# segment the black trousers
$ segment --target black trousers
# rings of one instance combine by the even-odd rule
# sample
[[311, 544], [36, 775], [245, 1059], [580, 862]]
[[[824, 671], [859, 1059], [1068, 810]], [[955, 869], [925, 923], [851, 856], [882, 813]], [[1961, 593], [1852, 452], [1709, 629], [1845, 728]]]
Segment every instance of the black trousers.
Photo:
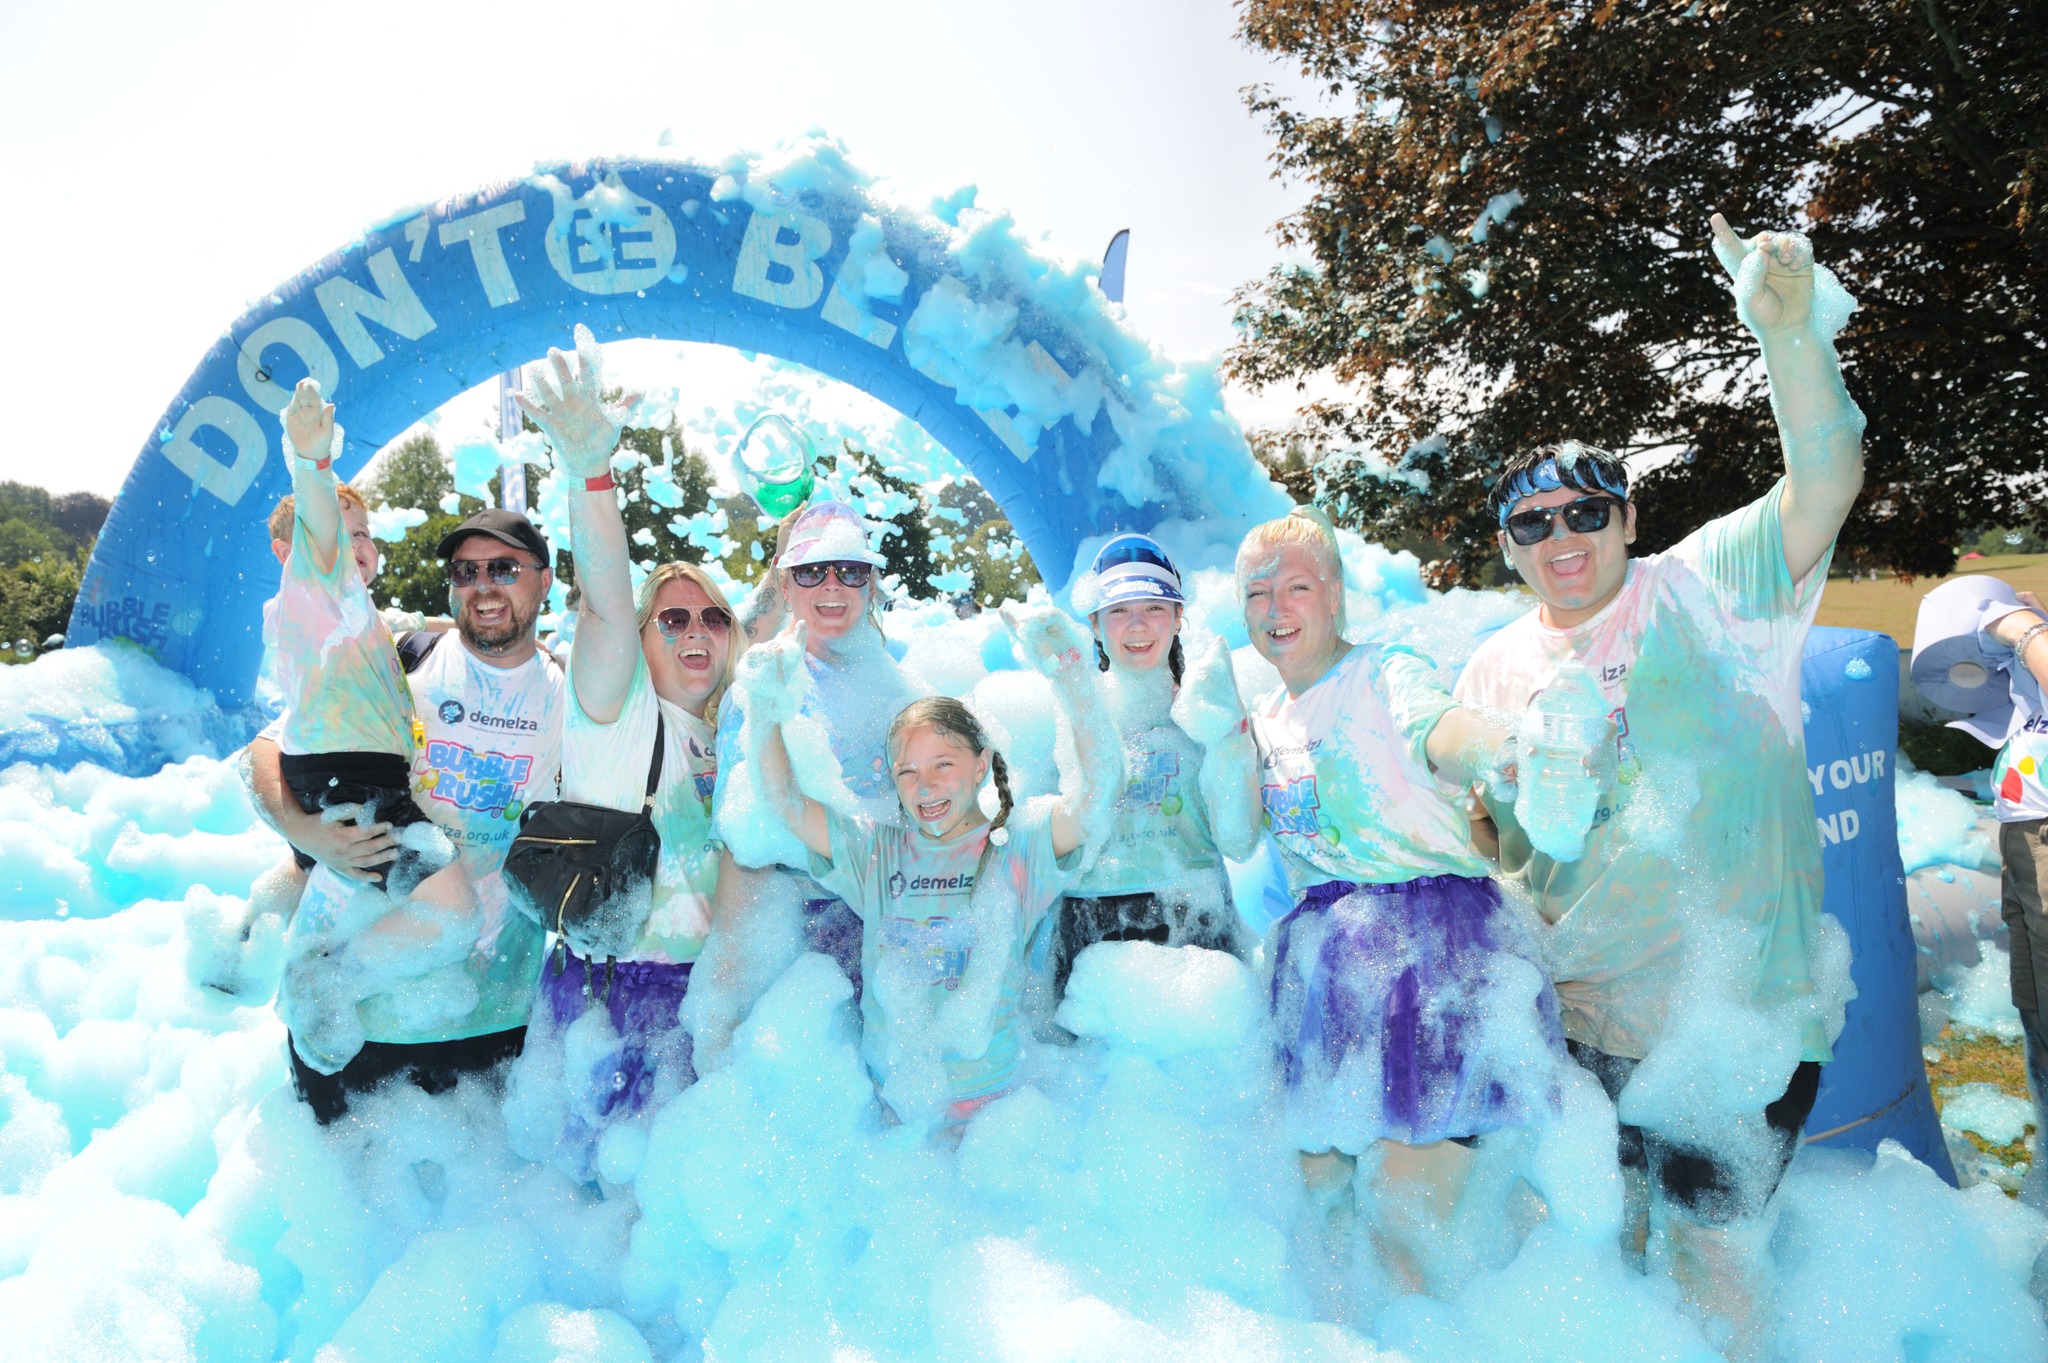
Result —
[[295, 1093], [311, 1107], [317, 1123], [328, 1125], [346, 1113], [350, 1095], [369, 1092], [401, 1075], [428, 1095], [450, 1091], [462, 1075], [487, 1073], [521, 1052], [527, 1029], [523, 1026], [453, 1041], [410, 1044], [370, 1042], [340, 1071], [327, 1076], [310, 1069], [288, 1043]]

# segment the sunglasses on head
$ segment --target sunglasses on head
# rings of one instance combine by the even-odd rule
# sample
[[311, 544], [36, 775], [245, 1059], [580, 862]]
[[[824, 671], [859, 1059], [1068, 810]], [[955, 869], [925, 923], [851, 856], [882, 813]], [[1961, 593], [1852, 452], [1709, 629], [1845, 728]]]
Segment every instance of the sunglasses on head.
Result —
[[828, 569], [836, 576], [840, 584], [850, 589], [860, 589], [869, 582], [873, 572], [872, 565], [856, 561], [840, 561], [825, 563], [813, 563], [793, 566], [788, 569], [792, 579], [797, 585], [807, 588], [818, 587], [824, 580]]
[[475, 586], [480, 572], [487, 574], [490, 584], [502, 587], [514, 584], [522, 572], [537, 570], [541, 566], [507, 558], [495, 558], [488, 560], [451, 560], [447, 566], [448, 581], [457, 588], [469, 588]]
[[[692, 612], [689, 608], [673, 607], [656, 612], [654, 622], [663, 638], [673, 640], [688, 632], [692, 619]], [[703, 608], [696, 616], [707, 633], [723, 635], [729, 631], [733, 620], [730, 613], [719, 606], [711, 605]]]
[[1524, 547], [1534, 545], [1551, 536], [1554, 520], [1561, 516], [1569, 530], [1575, 533], [1592, 533], [1605, 529], [1609, 524], [1613, 508], [1620, 504], [1611, 497], [1588, 495], [1557, 507], [1532, 509], [1512, 514], [1506, 520], [1505, 527], [1513, 542]]

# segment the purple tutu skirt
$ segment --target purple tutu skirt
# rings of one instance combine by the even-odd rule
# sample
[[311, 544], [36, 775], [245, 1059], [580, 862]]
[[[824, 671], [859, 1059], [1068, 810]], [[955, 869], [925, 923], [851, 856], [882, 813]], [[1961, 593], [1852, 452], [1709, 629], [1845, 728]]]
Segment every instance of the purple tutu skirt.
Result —
[[1270, 998], [1287, 1092], [1290, 1133], [1304, 1151], [1339, 1149], [1356, 1155], [1378, 1138], [1417, 1144], [1471, 1136], [1550, 1115], [1558, 1104], [1558, 1064], [1564, 1053], [1557, 1004], [1533, 932], [1506, 906], [1492, 880], [1440, 874], [1394, 884], [1324, 883], [1308, 888], [1297, 907], [1276, 925]]
[[[516, 1143], [529, 1157], [548, 1161], [571, 1177], [588, 1183], [597, 1177], [597, 1145], [610, 1127], [639, 1120], [695, 1081], [691, 1038], [679, 1019], [692, 966], [652, 961], [590, 962], [565, 949], [549, 955], [539, 983], [539, 997], [528, 1028], [526, 1046], [512, 1074], [513, 1088], [534, 1084], [559, 1095], [549, 1104], [552, 1147], [545, 1128]], [[572, 1040], [570, 1028], [595, 1010], [603, 1013], [610, 1027]]]
[[806, 950], [825, 954], [838, 964], [853, 986], [853, 1001], [857, 1011], [861, 1002], [863, 982], [862, 968], [863, 924], [857, 911], [839, 898], [813, 898], [803, 903], [803, 937]]

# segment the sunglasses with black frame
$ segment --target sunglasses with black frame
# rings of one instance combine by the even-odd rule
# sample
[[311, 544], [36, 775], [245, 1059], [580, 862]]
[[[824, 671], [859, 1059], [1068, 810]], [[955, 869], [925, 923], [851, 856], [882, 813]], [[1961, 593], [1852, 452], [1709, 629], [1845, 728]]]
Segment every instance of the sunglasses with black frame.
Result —
[[476, 585], [480, 572], [484, 574], [492, 585], [503, 587], [514, 585], [522, 572], [541, 570], [542, 565], [506, 558], [495, 558], [488, 560], [452, 560], [447, 563], [447, 579], [455, 588], [467, 589]]
[[1609, 524], [1613, 508], [1624, 504], [1608, 496], [1586, 496], [1556, 507], [1531, 509], [1509, 515], [1504, 526], [1514, 544], [1526, 547], [1536, 545], [1550, 536], [1556, 518], [1561, 516], [1570, 532], [1586, 534], [1604, 530]]
[[874, 571], [872, 564], [856, 561], [833, 561], [793, 565], [787, 570], [796, 585], [806, 588], [815, 588], [823, 583], [828, 569], [835, 575], [841, 585], [850, 589], [858, 589], [867, 585]]

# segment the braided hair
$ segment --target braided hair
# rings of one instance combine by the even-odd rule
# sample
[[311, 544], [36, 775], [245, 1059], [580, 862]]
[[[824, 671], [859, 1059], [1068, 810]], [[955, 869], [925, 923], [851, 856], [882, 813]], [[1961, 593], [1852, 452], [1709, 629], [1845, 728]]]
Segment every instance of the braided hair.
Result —
[[959, 739], [978, 756], [986, 753], [990, 758], [990, 774], [995, 786], [999, 807], [988, 828], [989, 841], [983, 850], [977, 872], [977, 881], [993, 850], [1008, 835], [996, 836], [1006, 825], [1014, 806], [1007, 763], [1001, 753], [990, 741], [980, 721], [964, 703], [953, 697], [931, 696], [913, 702], [897, 714], [888, 731], [886, 745], [892, 755], [900, 735], [909, 730], [927, 726], [943, 734]]

